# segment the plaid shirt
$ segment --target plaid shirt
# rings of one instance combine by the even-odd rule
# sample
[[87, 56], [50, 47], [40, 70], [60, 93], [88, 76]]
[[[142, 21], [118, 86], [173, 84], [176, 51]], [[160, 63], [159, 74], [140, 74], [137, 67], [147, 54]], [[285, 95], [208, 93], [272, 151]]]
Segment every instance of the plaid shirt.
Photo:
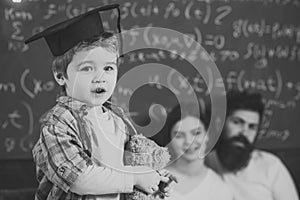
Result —
[[[57, 103], [47, 114], [42, 121], [41, 132], [40, 137], [33, 149], [33, 158], [36, 165], [37, 177], [39, 184], [35, 198], [37, 200], [45, 199], [50, 200], [68, 199], [77, 200], [87, 199], [85, 200], [95, 199], [96, 197], [92, 195], [80, 195], [73, 193], [69, 190], [71, 186], [79, 175], [87, 169], [87, 167], [94, 164], [91, 158], [91, 143], [85, 121], [83, 117], [87, 114], [87, 105], [78, 101], [76, 101], [67, 96], [63, 96], [57, 99]], [[116, 109], [113, 109], [118, 116], [124, 116], [121, 111], [116, 113]], [[124, 121], [127, 125], [127, 129], [133, 127], [128, 127], [126, 118]]]

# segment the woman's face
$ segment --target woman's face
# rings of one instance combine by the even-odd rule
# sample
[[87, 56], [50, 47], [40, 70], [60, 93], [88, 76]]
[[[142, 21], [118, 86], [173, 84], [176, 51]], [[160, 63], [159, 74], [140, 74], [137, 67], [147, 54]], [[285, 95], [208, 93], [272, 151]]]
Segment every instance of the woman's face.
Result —
[[195, 161], [195, 160], [199, 159], [199, 156], [204, 153], [206, 145], [207, 140], [206, 131], [204, 125], [198, 118], [192, 116], [188, 116], [175, 123], [171, 131], [171, 141], [169, 144], [170, 151], [173, 155], [175, 159], [183, 159], [189, 162]]

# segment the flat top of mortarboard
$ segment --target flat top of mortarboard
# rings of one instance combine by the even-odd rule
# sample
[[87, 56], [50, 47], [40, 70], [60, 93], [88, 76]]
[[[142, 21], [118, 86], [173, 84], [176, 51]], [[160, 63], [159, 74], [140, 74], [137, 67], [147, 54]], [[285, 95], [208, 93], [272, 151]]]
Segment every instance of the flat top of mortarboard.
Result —
[[[97, 12], [109, 10], [117, 8], [119, 9], [119, 4], [110, 4], [112, 5], [101, 6], [82, 14], [70, 19], [61, 22], [57, 24], [51, 26], [41, 32], [36, 34], [29, 38], [25, 40], [25, 45], [33, 41], [37, 40], [44, 37], [53, 55], [57, 56], [61, 55], [74, 46], [79, 42], [85, 39], [87, 39], [93, 36], [98, 35], [104, 31], [100, 15]], [[118, 28], [120, 33], [120, 19], [118, 19]]]

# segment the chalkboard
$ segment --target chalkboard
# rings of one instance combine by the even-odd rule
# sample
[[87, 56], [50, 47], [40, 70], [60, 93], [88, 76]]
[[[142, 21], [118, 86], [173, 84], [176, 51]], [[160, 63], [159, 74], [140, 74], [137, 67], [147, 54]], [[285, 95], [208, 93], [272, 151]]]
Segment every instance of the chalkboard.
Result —
[[[31, 148], [38, 138], [40, 125], [39, 120], [44, 113], [55, 104], [58, 90], [51, 73], [50, 69], [52, 57], [44, 41], [38, 41], [29, 46], [23, 43], [24, 39], [48, 26], [67, 18], [73, 17], [94, 7], [110, 3], [121, 3], [122, 29], [127, 30], [146, 27], [161, 27], [184, 33], [202, 45], [216, 65], [222, 76], [226, 89], [249, 89], [258, 91], [263, 94], [267, 107], [260, 134], [258, 146], [268, 149], [279, 149], [300, 148], [300, 137], [298, 133], [299, 126], [300, 107], [299, 103], [300, 95], [300, 3], [296, 0], [193, 0], [171, 0], [167, 1], [153, 0], [144, 1], [132, 0], [123, 1], [77, 0], [24, 0], [18, 4], [10, 0], [0, 1], [1, 28], [0, 37], [0, 63], [1, 67], [0, 84], [0, 159], [21, 158], [31, 158]], [[194, 71], [189, 62], [200, 56], [208, 56], [191, 44], [188, 38], [173, 38], [166, 35], [144, 31], [143, 38], [147, 38], [152, 45], [177, 50], [188, 49], [179, 56], [172, 52], [153, 48], [130, 52], [123, 59], [120, 68], [120, 77], [131, 69], [146, 63], [159, 63], [171, 67], [167, 74], [139, 74], [151, 83], [136, 90], [132, 89], [126, 85], [120, 85], [116, 88], [117, 98], [113, 100], [123, 107], [128, 108], [133, 120], [141, 126], [149, 123], [149, 113], [152, 118], [159, 121], [176, 102], [173, 98], [177, 95], [189, 100], [190, 91], [195, 91], [200, 100], [204, 102], [209, 98], [209, 87], [217, 87], [222, 80], [211, 78], [206, 85], [202, 77]], [[114, 25], [111, 21], [116, 19], [116, 11], [104, 14], [105, 27], [113, 29]], [[140, 35], [132, 30], [130, 43], [134, 44]], [[158, 103], [164, 106], [165, 110], [153, 105]], [[176, 76], [175, 69], [185, 76]], [[176, 95], [169, 90], [170, 86], [176, 91]], [[128, 105], [124, 99], [131, 98]], [[161, 82], [166, 82], [167, 86], [160, 85]]]

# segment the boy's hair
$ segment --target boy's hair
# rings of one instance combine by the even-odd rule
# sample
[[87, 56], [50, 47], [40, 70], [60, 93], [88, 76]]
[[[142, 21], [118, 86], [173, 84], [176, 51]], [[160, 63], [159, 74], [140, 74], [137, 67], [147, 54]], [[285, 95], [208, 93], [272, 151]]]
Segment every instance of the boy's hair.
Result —
[[[89, 50], [98, 47], [102, 47], [109, 51], [117, 54], [117, 58], [119, 55], [119, 42], [117, 36], [112, 33], [108, 32], [105, 32], [100, 35], [83, 41], [79, 43], [75, 46], [62, 55], [60, 56], [55, 57], [52, 63], [52, 72], [55, 72], [66, 78], [68, 78], [67, 73], [67, 67], [72, 60], [74, 55], [78, 52], [86, 50]], [[64, 91], [64, 86], [63, 89]]]
[[262, 119], [263, 114], [264, 110], [264, 103], [263, 103], [261, 94], [257, 92], [253, 92], [251, 93], [246, 91], [242, 91], [242, 92], [235, 90], [231, 90], [233, 91], [230, 91], [226, 94], [227, 98], [227, 111], [226, 115], [229, 116], [234, 112], [241, 109], [244, 110], [253, 111], [258, 113], [261, 121]]
[[[204, 108], [200, 106], [200, 104], [193, 103], [191, 102], [182, 102], [174, 107], [170, 112], [167, 117], [166, 124], [165, 124], [168, 135], [168, 139], [170, 142], [171, 138], [171, 131], [173, 127], [176, 123], [182, 119], [183, 119], [188, 116], [191, 116], [196, 118], [200, 120], [203, 124], [206, 130], [208, 129], [210, 121], [210, 110], [208, 103]], [[199, 105], [199, 110], [195, 109], [197, 105]]]

